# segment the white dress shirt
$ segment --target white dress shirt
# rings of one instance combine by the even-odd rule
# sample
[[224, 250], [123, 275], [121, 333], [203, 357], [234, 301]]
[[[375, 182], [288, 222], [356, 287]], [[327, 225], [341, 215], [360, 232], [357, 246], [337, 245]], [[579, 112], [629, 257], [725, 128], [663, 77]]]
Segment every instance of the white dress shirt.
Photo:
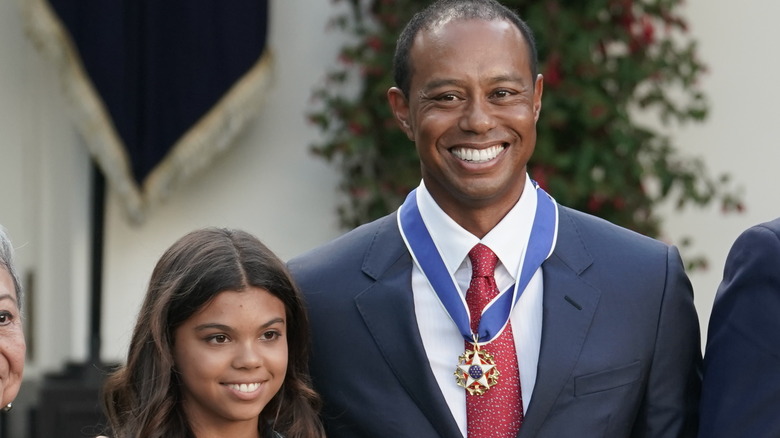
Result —
[[[494, 275], [499, 291], [507, 290], [517, 279], [526, 250], [536, 209], [536, 190], [527, 174], [526, 183], [521, 198], [502, 220], [481, 240], [460, 226], [440, 208], [422, 183], [417, 190], [417, 201], [421, 216], [449, 272], [455, 278], [460, 292], [464, 297], [471, 279], [471, 264], [467, 253], [478, 243], [486, 244], [498, 257], [499, 261]], [[454, 372], [458, 363], [458, 358], [464, 351], [464, 339], [416, 263], [412, 272], [412, 286], [417, 323], [431, 368], [452, 413], [464, 437], [467, 433], [466, 402], [465, 389], [457, 385]], [[531, 399], [536, 378], [541, 338], [543, 285], [541, 267], [535, 273], [513, 310], [510, 317], [517, 352], [524, 413], [527, 409]]]

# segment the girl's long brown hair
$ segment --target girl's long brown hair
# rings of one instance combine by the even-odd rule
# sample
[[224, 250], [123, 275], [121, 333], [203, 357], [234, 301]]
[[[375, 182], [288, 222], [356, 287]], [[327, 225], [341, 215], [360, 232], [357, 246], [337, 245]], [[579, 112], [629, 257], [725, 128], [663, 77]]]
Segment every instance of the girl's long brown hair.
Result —
[[209, 228], [191, 232], [180, 239], [165, 252], [155, 267], [131, 340], [126, 363], [108, 377], [103, 393], [103, 403], [111, 430], [109, 434], [115, 438], [194, 438], [193, 433], [181, 408], [181, 393], [172, 355], [173, 333], [177, 327], [222, 291], [239, 291], [249, 287], [258, 287], [268, 291], [284, 303], [287, 321], [288, 365], [285, 379], [281, 388], [260, 414], [260, 429], [272, 428], [288, 438], [323, 438], [324, 434], [318, 415], [320, 400], [312, 388], [308, 374], [308, 321], [302, 299], [285, 266], [269, 249], [253, 236], [240, 230]]

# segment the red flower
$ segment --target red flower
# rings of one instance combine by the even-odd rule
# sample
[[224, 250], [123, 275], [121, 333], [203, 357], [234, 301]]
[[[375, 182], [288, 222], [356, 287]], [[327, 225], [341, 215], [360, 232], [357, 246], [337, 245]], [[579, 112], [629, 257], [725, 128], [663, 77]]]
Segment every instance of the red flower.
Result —
[[591, 117], [595, 119], [598, 119], [604, 116], [607, 112], [607, 108], [603, 105], [598, 105], [591, 107], [590, 112]]
[[352, 57], [346, 53], [344, 52], [343, 52], [339, 54], [338, 59], [340, 62], [346, 65], [352, 65], [354, 61]]
[[375, 77], [380, 77], [386, 73], [386, 71], [380, 67], [375, 65], [371, 65], [373, 66], [364, 66], [361, 70], [361, 71], [364, 76]]
[[613, 10], [613, 14], [617, 16], [617, 21], [624, 29], [629, 30], [632, 26], [635, 20], [632, 8], [632, 0], [621, 0], [614, 2], [611, 6]]
[[350, 191], [352, 197], [358, 199], [366, 199], [370, 194], [370, 193], [367, 188], [361, 187], [352, 187], [351, 186]]
[[589, 212], [595, 213], [601, 210], [604, 203], [604, 199], [603, 196], [596, 194], [590, 196], [587, 202], [587, 208]]
[[548, 188], [548, 175], [553, 172], [548, 172], [547, 166], [539, 165], [530, 166], [529, 173], [530, 177], [539, 184], [540, 188], [547, 190]]
[[635, 52], [644, 49], [648, 46], [653, 44], [655, 40], [655, 28], [651, 19], [649, 16], [644, 16], [631, 28], [631, 37], [630, 48], [632, 52]]
[[363, 126], [356, 122], [350, 122], [348, 125], [348, 129], [352, 134], [357, 135], [361, 135], [364, 131], [364, 130]]
[[555, 87], [561, 83], [562, 79], [561, 66], [560, 55], [556, 52], [551, 55], [546, 65], [543, 73], [545, 85], [551, 87]]
[[373, 50], [379, 52], [382, 48], [382, 41], [376, 36], [371, 36], [366, 39], [366, 45], [372, 49]]
[[642, 38], [645, 45], [651, 45], [654, 41], [654, 37], [655, 29], [651, 20], [646, 15], [642, 19]]

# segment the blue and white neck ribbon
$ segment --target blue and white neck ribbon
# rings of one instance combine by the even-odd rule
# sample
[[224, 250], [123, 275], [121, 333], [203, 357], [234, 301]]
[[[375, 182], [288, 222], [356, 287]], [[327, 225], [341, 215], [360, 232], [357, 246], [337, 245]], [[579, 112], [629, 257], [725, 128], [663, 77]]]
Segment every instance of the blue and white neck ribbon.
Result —
[[487, 343], [498, 337], [508, 322], [513, 308], [520, 298], [536, 271], [553, 252], [557, 236], [558, 222], [558, 213], [556, 201], [534, 182], [537, 206], [527, 248], [514, 284], [488, 304], [483, 311], [477, 333], [472, 333], [470, 326], [470, 317], [464, 294], [460, 293], [456, 281], [446, 267], [440, 252], [427, 229], [418, 207], [416, 189], [409, 194], [399, 210], [398, 223], [401, 234], [415, 263], [421, 270], [445, 309], [465, 340], [469, 342], [482, 344]]

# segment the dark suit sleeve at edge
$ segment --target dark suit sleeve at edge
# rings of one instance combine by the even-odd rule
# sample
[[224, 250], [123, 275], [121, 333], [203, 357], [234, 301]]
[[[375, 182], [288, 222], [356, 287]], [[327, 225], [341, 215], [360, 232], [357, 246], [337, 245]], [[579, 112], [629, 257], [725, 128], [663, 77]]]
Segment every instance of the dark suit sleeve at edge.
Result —
[[698, 412], [698, 405], [701, 383], [701, 357], [700, 334], [698, 318], [694, 305], [692, 287], [685, 273], [679, 253], [675, 247], [669, 247], [667, 255], [667, 274], [663, 299], [661, 305], [654, 353], [646, 390], [646, 397], [639, 413], [632, 437], [695, 437], [697, 432]]
[[712, 438], [727, 437], [780, 437], [780, 418], [777, 411], [780, 406], [780, 232], [779, 221], [773, 221], [774, 231], [765, 225], [753, 227], [739, 237], [729, 253], [724, 270], [724, 276], [715, 300], [709, 326], [704, 369], [704, 384], [702, 393], [700, 437]]

